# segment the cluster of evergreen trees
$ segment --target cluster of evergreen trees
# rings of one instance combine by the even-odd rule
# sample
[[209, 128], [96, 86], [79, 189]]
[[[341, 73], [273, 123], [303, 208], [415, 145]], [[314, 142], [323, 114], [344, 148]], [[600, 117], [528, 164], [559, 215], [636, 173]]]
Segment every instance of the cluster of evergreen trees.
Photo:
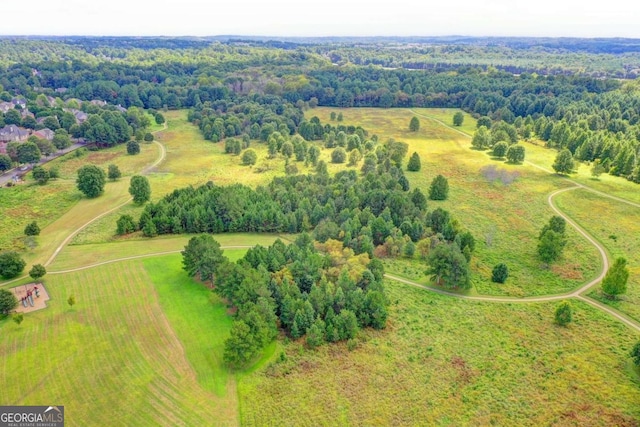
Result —
[[[241, 366], [252, 360], [277, 335], [279, 326], [287, 335], [295, 339], [303, 337], [311, 348], [325, 343], [353, 339], [360, 328], [371, 327], [382, 330], [386, 324], [388, 303], [382, 283], [384, 272], [382, 264], [379, 260], [371, 260], [367, 254], [356, 256], [352, 250], [344, 249], [341, 242], [329, 241], [322, 245], [314, 243], [310, 235], [302, 233], [293, 244], [286, 245], [279, 240], [267, 248], [259, 246], [249, 250], [243, 258], [236, 263], [232, 263], [223, 257], [217, 263], [212, 275], [217, 292], [237, 308], [236, 319], [225, 347], [225, 361], [234, 366]], [[201, 236], [193, 239], [213, 240], [210, 236]]]

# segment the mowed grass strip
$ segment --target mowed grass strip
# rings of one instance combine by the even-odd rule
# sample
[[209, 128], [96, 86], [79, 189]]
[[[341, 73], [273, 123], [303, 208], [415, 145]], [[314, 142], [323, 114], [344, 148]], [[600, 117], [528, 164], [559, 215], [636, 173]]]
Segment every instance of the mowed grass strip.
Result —
[[640, 321], [640, 208], [603, 197], [583, 189], [572, 192], [565, 193], [559, 196], [557, 202], [559, 206], [574, 218], [605, 246], [609, 254], [611, 263], [618, 257], [623, 257], [627, 259], [630, 274], [627, 286], [627, 293], [620, 296], [619, 300], [612, 301], [604, 297], [598, 287], [591, 295]]
[[539, 426], [544, 425], [573, 425], [588, 426], [635, 425], [640, 415], [638, 377], [631, 371], [628, 353], [637, 337], [631, 330], [607, 315], [585, 304], [574, 302], [574, 322], [565, 328], [553, 324], [554, 303], [517, 305], [481, 303], [448, 298], [388, 281], [386, 285], [392, 303], [387, 330], [367, 331], [359, 335], [357, 348], [349, 352], [346, 344], [326, 345], [315, 351], [305, 349], [301, 342], [293, 342], [286, 347], [286, 361], [272, 364], [264, 370], [241, 378], [238, 387], [240, 398], [242, 424], [247, 426], [294, 425], [332, 426], [497, 425]]
[[[0, 399], [4, 404], [28, 405], [55, 402], [66, 406], [68, 424], [81, 426], [104, 425], [105, 416], [123, 425], [236, 425], [236, 397], [234, 391], [221, 396], [202, 386], [187, 356], [190, 352], [163, 311], [163, 297], [141, 261], [129, 261], [113, 266], [106, 266], [64, 275], [46, 277], [46, 284], [51, 300], [47, 309], [26, 315], [20, 327], [6, 319], [0, 325], [1, 378]], [[181, 301], [194, 299], [187, 285], [186, 292], [171, 296], [177, 307], [184, 307]], [[221, 332], [214, 325], [207, 329], [200, 329], [197, 334], [213, 336]], [[71, 309], [66, 302], [68, 295], [75, 295], [76, 303]]]
[[[470, 230], [476, 239], [476, 250], [471, 261], [473, 289], [472, 293], [493, 295], [530, 296], [568, 292], [598, 274], [598, 251], [570, 227], [567, 232], [568, 242], [562, 258], [551, 266], [546, 266], [538, 259], [536, 251], [539, 231], [555, 213], [548, 204], [548, 194], [572, 185], [561, 177], [547, 173], [527, 164], [511, 165], [492, 159], [487, 153], [471, 149], [470, 138], [425, 117], [420, 118], [421, 124], [419, 132], [409, 132], [408, 125], [415, 113], [407, 109], [343, 109], [320, 108], [307, 111], [306, 116], [317, 116], [323, 121], [329, 121], [330, 111], [342, 111], [345, 125], [361, 125], [372, 134], [376, 134], [384, 140], [390, 137], [409, 144], [409, 155], [416, 151], [421, 157], [422, 169], [418, 172], [405, 172], [412, 188], [419, 188], [427, 195], [434, 176], [441, 174], [448, 178], [450, 190], [448, 201], [429, 201], [429, 210], [441, 207], [450, 211], [463, 227]], [[416, 261], [417, 265], [411, 268], [405, 260], [388, 264], [389, 270], [415, 280], [426, 281], [424, 262]], [[490, 281], [492, 268], [500, 262], [507, 263], [511, 277], [501, 286]], [[494, 166], [498, 170], [515, 177], [514, 182], [506, 184], [499, 180], [492, 180], [481, 170], [488, 166]], [[437, 117], [445, 122], [447, 115], [450, 121], [457, 110], [419, 109], [420, 114]], [[473, 126], [474, 120], [467, 114], [464, 126]]]
[[[194, 235], [185, 234], [183, 235], [167, 235], [154, 238], [144, 238], [138, 235], [136, 239], [128, 239], [118, 240], [107, 243], [98, 243], [68, 246], [63, 249], [50, 267], [50, 271], [62, 271], [129, 257], [136, 257], [164, 252], [183, 250], [189, 241]], [[272, 244], [278, 237], [286, 242], [294, 237], [285, 234], [281, 235], [249, 233], [227, 233], [214, 235], [215, 239], [223, 246], [254, 246], [258, 244], [265, 246]]]

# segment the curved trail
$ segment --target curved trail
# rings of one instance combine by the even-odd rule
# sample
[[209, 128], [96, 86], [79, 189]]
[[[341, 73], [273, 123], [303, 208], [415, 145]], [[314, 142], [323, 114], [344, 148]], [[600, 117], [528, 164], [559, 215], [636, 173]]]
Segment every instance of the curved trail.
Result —
[[[640, 208], [640, 204], [596, 190], [568, 178], [564, 179], [574, 186], [554, 191], [549, 195], [547, 201], [554, 212], [561, 217], [598, 250], [601, 260], [602, 267], [598, 276], [571, 292], [561, 294], [520, 298], [492, 296], [471, 296], [461, 295], [427, 286], [399, 277], [387, 274], [385, 276], [390, 279], [414, 286], [426, 289], [441, 294], [468, 300], [508, 303], [540, 302], [560, 300], [568, 298], [576, 298], [605, 312], [621, 321], [635, 330], [640, 331], [640, 323], [630, 318], [607, 305], [588, 297], [583, 294], [601, 282], [609, 268], [609, 260], [604, 247], [599, 242], [583, 229], [571, 218], [554, 205], [553, 198], [561, 193], [578, 189], [582, 189], [616, 201]], [[468, 138], [472, 138], [468, 134], [445, 123], [438, 119], [410, 110], [413, 114], [433, 121]], [[554, 172], [531, 162], [524, 161], [529, 165], [548, 173]]]

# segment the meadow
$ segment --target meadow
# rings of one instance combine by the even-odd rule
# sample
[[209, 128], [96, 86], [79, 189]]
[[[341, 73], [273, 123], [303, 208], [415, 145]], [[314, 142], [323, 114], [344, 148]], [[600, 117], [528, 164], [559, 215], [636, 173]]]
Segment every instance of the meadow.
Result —
[[428, 425], [432, 426], [503, 425], [533, 426], [548, 425], [582, 426], [635, 425], [640, 417], [640, 378], [632, 373], [631, 363], [626, 355], [637, 336], [625, 326], [586, 304], [573, 301], [575, 320], [567, 329], [553, 324], [554, 303], [524, 304], [496, 304], [466, 301], [440, 296], [387, 280], [386, 287], [392, 302], [389, 322], [386, 330], [361, 332], [354, 349], [349, 350], [347, 344], [326, 345], [315, 351], [306, 350], [302, 342], [292, 342], [286, 348], [285, 357], [278, 357], [264, 370], [238, 380], [241, 425], [317, 426]]
[[590, 295], [602, 302], [606, 303], [640, 321], [640, 242], [638, 238], [640, 234], [640, 208], [602, 197], [589, 191], [580, 189], [560, 195], [557, 202], [559, 206], [580, 224], [591, 231], [593, 235], [605, 246], [612, 260], [621, 257], [626, 258], [630, 273], [626, 294], [620, 296], [619, 300], [613, 301], [603, 296], [599, 288], [593, 291]]
[[[221, 366], [218, 353], [232, 321], [226, 314], [226, 307], [215, 295], [180, 272], [180, 256], [174, 255], [166, 257], [131, 261], [60, 275], [47, 275], [46, 286], [51, 298], [47, 309], [29, 314], [19, 327], [7, 318], [0, 322], [0, 353], [4, 362], [0, 365], [0, 400], [5, 404], [40, 404], [50, 402], [65, 405], [69, 425], [88, 426], [105, 424], [105, 415], [110, 425], [235, 425], [237, 398], [234, 381]], [[75, 296], [76, 303], [71, 309], [65, 302], [70, 295]]]
[[[521, 296], [528, 296], [565, 293], [579, 286], [597, 273], [599, 265], [592, 261], [598, 259], [596, 249], [569, 227], [567, 231], [568, 242], [562, 258], [548, 268], [536, 257], [538, 232], [554, 213], [547, 203], [547, 196], [554, 191], [572, 185], [563, 178], [540, 170], [527, 164], [513, 166], [493, 159], [486, 153], [470, 149], [470, 138], [425, 117], [427, 110], [420, 110], [421, 126], [419, 132], [410, 132], [407, 125], [414, 113], [406, 109], [383, 110], [377, 109], [342, 109], [345, 124], [360, 125], [384, 141], [389, 137], [409, 144], [409, 154], [416, 152], [421, 156], [422, 169], [418, 172], [405, 172], [411, 186], [420, 189], [427, 195], [432, 178], [440, 173], [449, 180], [449, 198], [445, 201], [429, 201], [429, 210], [439, 207], [449, 210], [465, 229], [469, 229], [476, 238], [476, 249], [472, 262], [474, 292], [479, 294]], [[425, 267], [424, 263], [417, 268], [402, 260], [387, 263], [389, 270], [402, 276], [427, 283], [423, 273]], [[501, 262], [507, 263], [511, 276], [504, 285], [492, 283], [490, 279], [493, 266]], [[497, 170], [517, 176], [512, 183], [504, 183], [487, 175], [482, 169], [493, 164]], [[329, 120], [331, 108], [318, 108], [307, 112], [308, 116], [316, 115], [322, 120]], [[439, 108], [435, 117], [444, 122], [448, 115], [450, 123], [454, 111], [443, 113]], [[466, 129], [476, 126], [473, 119], [465, 114]], [[533, 149], [545, 150], [544, 148], [527, 146], [527, 153]]]
[[[0, 401], [12, 404], [36, 404], [53, 399], [67, 406], [71, 425], [101, 425], [94, 413], [116, 414], [121, 425], [581, 425], [636, 425], [640, 415], [640, 373], [632, 367], [628, 354], [638, 335], [605, 313], [574, 299], [574, 322], [564, 329], [552, 323], [556, 303], [504, 304], [459, 300], [387, 280], [391, 311], [387, 330], [361, 332], [355, 341], [308, 350], [301, 341], [281, 340], [269, 346], [257, 363], [246, 371], [230, 372], [222, 363], [222, 349], [232, 321], [225, 304], [208, 287], [185, 276], [179, 254], [158, 255], [182, 250], [191, 236], [166, 236], [150, 239], [139, 236], [114, 237], [115, 221], [124, 212], [136, 217], [141, 210], [128, 201], [128, 178], [108, 184], [104, 195], [92, 200], [81, 198], [73, 183], [76, 161], [72, 158], [61, 165], [62, 179], [46, 186], [22, 186], [16, 193], [32, 191], [29, 202], [16, 199], [16, 208], [49, 212], [38, 246], [25, 253], [28, 261], [46, 260], [77, 227], [104, 213], [55, 256], [44, 279], [51, 298], [48, 309], [28, 315], [19, 327], [8, 319], [0, 320], [0, 379]], [[447, 175], [451, 188], [449, 201], [429, 203], [429, 208], [445, 207], [476, 236], [477, 246], [472, 262], [474, 289], [469, 293], [522, 296], [560, 293], [575, 289], [599, 271], [597, 250], [569, 228], [569, 242], [561, 261], [544, 269], [534, 255], [539, 231], [553, 213], [546, 199], [551, 192], [574, 185], [566, 179], [527, 164], [509, 165], [491, 159], [488, 154], [470, 149], [469, 138], [427, 118], [432, 117], [450, 125], [454, 110], [420, 110], [421, 130], [415, 134], [408, 131], [412, 110], [344, 109], [344, 124], [360, 125], [380, 137], [404, 141], [422, 157], [422, 171], [406, 173], [411, 185], [426, 191], [436, 173]], [[284, 174], [284, 159], [266, 159], [266, 146], [251, 142], [261, 162], [271, 162], [271, 169], [261, 173], [240, 164], [240, 157], [224, 153], [224, 145], [204, 141], [196, 127], [186, 122], [186, 111], [167, 112], [168, 129], [155, 134], [166, 149], [166, 159], [148, 173], [154, 199], [185, 185], [242, 183], [254, 187]], [[606, 245], [611, 255], [637, 253], [635, 210], [578, 189], [558, 195], [553, 202]], [[156, 144], [142, 145], [142, 156], [127, 156], [122, 146], [98, 157], [88, 152], [85, 159], [104, 166], [115, 162], [127, 175], [137, 173], [160, 156]], [[384, 260], [389, 271], [428, 285], [423, 260]], [[224, 246], [267, 245], [282, 236], [241, 233], [214, 236]], [[593, 182], [583, 165], [574, 179], [605, 191], [612, 185], [621, 197], [632, 190], [607, 176]], [[546, 168], [553, 160], [553, 150], [527, 143], [527, 159]], [[489, 180], [481, 168], [489, 164], [508, 172], [519, 172], [512, 184]], [[489, 282], [490, 270], [498, 262], [507, 262], [512, 275], [504, 286]], [[637, 318], [638, 293], [632, 289], [616, 307]], [[306, 112], [328, 123], [331, 109], [318, 108]], [[245, 249], [226, 249], [225, 254], [232, 260], [240, 259]], [[467, 114], [461, 131], [471, 133], [476, 123]], [[39, 197], [40, 192], [66, 185], [56, 196]], [[53, 274], [103, 262], [111, 263], [82, 270]], [[599, 217], [614, 212], [605, 230]], [[78, 302], [71, 309], [65, 301], [72, 294]], [[346, 166], [328, 164], [333, 173]], [[322, 158], [328, 161], [331, 151], [322, 149]], [[310, 169], [297, 163], [302, 174]], [[115, 261], [128, 256], [145, 258]]]

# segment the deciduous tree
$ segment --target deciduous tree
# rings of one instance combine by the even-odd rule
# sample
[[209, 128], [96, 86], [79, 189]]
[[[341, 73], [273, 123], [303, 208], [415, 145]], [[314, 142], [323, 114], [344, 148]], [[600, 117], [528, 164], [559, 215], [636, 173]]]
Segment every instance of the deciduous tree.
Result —
[[111, 181], [115, 181], [121, 177], [121, 172], [117, 165], [113, 164], [109, 164], [111, 165], [108, 165], [108, 174], [107, 172], [108, 177]]
[[10, 291], [6, 289], [0, 289], [0, 315], [6, 315], [15, 308], [18, 306], [18, 302], [14, 294]]
[[609, 269], [602, 282], [602, 290], [605, 295], [612, 299], [616, 299], [618, 295], [626, 293], [627, 289], [627, 283], [629, 276], [629, 271], [627, 267], [627, 262], [625, 258], [619, 257]]
[[39, 264], [34, 264], [36, 265], [33, 265], [29, 272], [29, 276], [34, 280], [37, 280], [46, 275], [46, 269], [43, 265]]
[[77, 173], [77, 179], [76, 181], [78, 189], [89, 198], [95, 198], [102, 194], [106, 181], [106, 175], [104, 171], [95, 165], [85, 165], [80, 168]]
[[41, 230], [36, 221], [33, 221], [26, 226], [24, 230], [24, 234], [27, 236], [35, 236], [39, 235]]
[[464, 114], [461, 112], [459, 111], [455, 113], [453, 117], [453, 125], [457, 127], [461, 126], [463, 124], [464, 118]]
[[507, 150], [506, 155], [507, 160], [509, 163], [518, 164], [523, 162], [525, 158], [525, 147], [518, 144], [509, 146]]
[[136, 175], [131, 178], [130, 183], [129, 192], [133, 198], [134, 203], [138, 204], [142, 204], [150, 200], [151, 190], [149, 182], [147, 178], [143, 176]]
[[562, 149], [558, 154], [552, 166], [555, 171], [560, 174], [568, 174], [572, 173], [575, 166], [572, 154], [568, 149]]
[[8, 279], [13, 278], [17, 276], [23, 271], [26, 264], [24, 260], [20, 256], [17, 252], [13, 251], [6, 251], [1, 253], [0, 254], [0, 274], [3, 278]]
[[420, 128], [420, 122], [418, 118], [414, 116], [414, 117], [411, 118], [409, 126], [409, 130], [412, 132], [417, 132]]

